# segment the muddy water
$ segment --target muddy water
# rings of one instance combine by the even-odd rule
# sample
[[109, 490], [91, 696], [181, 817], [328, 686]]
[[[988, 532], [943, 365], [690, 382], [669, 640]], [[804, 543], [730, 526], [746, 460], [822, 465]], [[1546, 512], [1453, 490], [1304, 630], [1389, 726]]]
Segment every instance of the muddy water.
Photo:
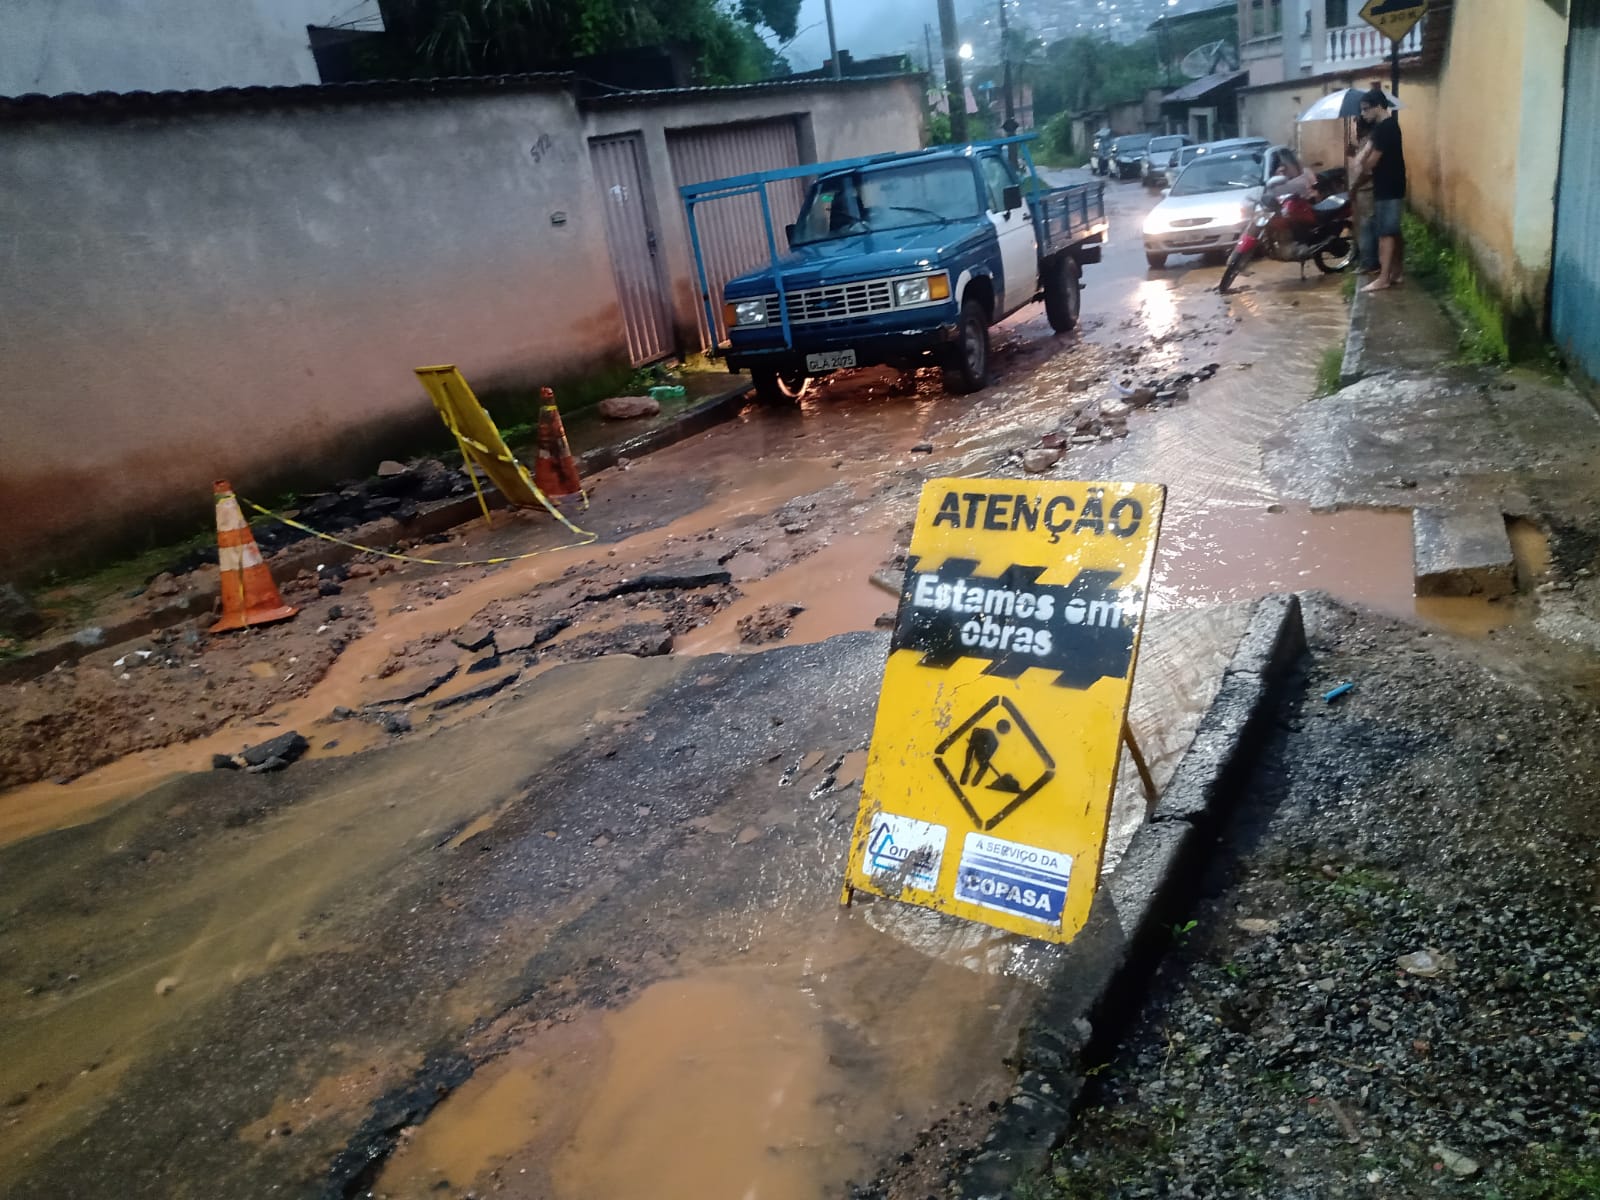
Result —
[[555, 1200], [696, 1200], [706, 1197], [806, 1200], [839, 1193], [896, 1137], [944, 1113], [955, 1095], [979, 1104], [999, 1094], [1000, 1065], [1032, 988], [1014, 981], [933, 959], [875, 931], [864, 912], [812, 917], [803, 927], [771, 931], [739, 958], [652, 985], [623, 1007], [602, 1013], [588, 1012], [532, 1030], [449, 1097], [392, 1158], [374, 1190], [377, 1196], [423, 1199], [445, 1190], [494, 1190]]
[[[491, 821], [532, 770], [581, 742], [599, 714], [625, 714], [640, 696], [674, 678], [684, 665], [668, 658], [641, 662], [618, 657], [554, 668], [520, 702], [504, 705], [489, 717], [445, 732], [440, 740], [407, 742], [371, 759], [368, 768], [346, 782], [274, 814], [159, 891], [146, 889], [83, 918], [63, 914], [44, 924], [13, 923], [5, 932], [6, 961], [25, 979], [41, 978], [52, 964], [88, 962], [81, 980], [39, 996], [24, 996], [21, 986], [0, 990], [0, 1095], [33, 1094], [6, 1139], [19, 1149], [78, 1118], [115, 1086], [118, 1074], [152, 1041], [207, 1001], [286, 958], [336, 948], [326, 931], [326, 914], [359, 912], [401, 862], [435, 846], [458, 825]], [[4, 890], [13, 903], [27, 896], [31, 881], [12, 879]], [[103, 836], [111, 846], [130, 834], [113, 821]], [[15, 1166], [16, 1149], [0, 1156], [0, 1192], [7, 1166]], [[570, 718], [558, 723], [547, 718], [553, 702]]]

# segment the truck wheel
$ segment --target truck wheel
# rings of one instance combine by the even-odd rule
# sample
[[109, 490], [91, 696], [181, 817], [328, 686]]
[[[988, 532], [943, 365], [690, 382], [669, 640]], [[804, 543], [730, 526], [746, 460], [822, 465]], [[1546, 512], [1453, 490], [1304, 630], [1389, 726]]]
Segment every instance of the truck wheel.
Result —
[[943, 366], [943, 382], [946, 390], [956, 394], [967, 394], [980, 390], [986, 383], [989, 346], [988, 322], [985, 310], [976, 300], [966, 300], [960, 312], [958, 338]]
[[807, 378], [802, 371], [784, 371], [768, 368], [751, 370], [751, 375], [757, 399], [764, 404], [774, 406], [796, 405], [804, 392]]
[[1072, 254], [1059, 254], [1047, 264], [1044, 285], [1044, 295], [1047, 319], [1055, 332], [1062, 333], [1070, 331], [1077, 326], [1081, 309], [1080, 266]]

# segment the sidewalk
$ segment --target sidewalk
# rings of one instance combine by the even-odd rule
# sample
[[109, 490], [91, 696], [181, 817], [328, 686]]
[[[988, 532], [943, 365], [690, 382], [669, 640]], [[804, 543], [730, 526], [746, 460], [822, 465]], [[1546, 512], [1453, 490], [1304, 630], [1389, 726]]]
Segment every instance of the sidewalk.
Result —
[[[1320, 509], [1367, 506], [1413, 510], [1419, 594], [1489, 594], [1511, 584], [1515, 565], [1504, 521], [1520, 517], [1549, 536], [1551, 563], [1547, 577], [1514, 580], [1522, 592], [1540, 590], [1540, 626], [1557, 607], [1573, 610], [1555, 622], [1567, 635], [1600, 650], [1600, 596], [1590, 596], [1600, 540], [1600, 415], [1568, 380], [1533, 369], [1462, 363], [1458, 330], [1437, 299], [1415, 282], [1378, 294], [1355, 293], [1339, 391], [1308, 404], [1294, 426], [1267, 445], [1267, 470], [1286, 490]], [[1493, 555], [1484, 549], [1485, 538], [1495, 543]]]

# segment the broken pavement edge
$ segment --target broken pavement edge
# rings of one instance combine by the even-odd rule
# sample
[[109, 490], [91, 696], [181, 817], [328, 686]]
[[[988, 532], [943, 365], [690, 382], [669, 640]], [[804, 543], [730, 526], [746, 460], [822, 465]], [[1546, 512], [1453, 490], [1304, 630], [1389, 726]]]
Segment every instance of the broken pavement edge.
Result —
[[1137, 830], [1124, 856], [1096, 896], [1087, 926], [1067, 949], [1022, 1035], [1016, 1057], [1018, 1078], [979, 1151], [960, 1169], [956, 1193], [965, 1200], [1005, 1200], [1024, 1176], [1047, 1167], [1052, 1152], [1065, 1137], [1096, 1054], [1104, 1053], [1122, 1022], [1141, 1007], [1143, 991], [1171, 940], [1169, 929], [1196, 887], [1211, 846], [1256, 764], [1307, 649], [1299, 599], [1293, 594], [1276, 594], [1258, 601], [1217, 693], [1149, 821]]
[[[93, 645], [82, 645], [70, 633], [0, 664], [0, 684], [19, 682], [44, 674], [56, 666], [211, 612], [216, 596], [192, 594], [105, 628], [103, 638]], [[678, 413], [661, 426], [587, 451], [576, 457], [582, 476], [616, 466], [620, 458], [636, 458], [659, 451], [738, 416], [753, 390], [750, 381], [731, 374], [729, 387]], [[391, 516], [342, 533], [343, 541], [390, 545], [401, 538], [425, 537], [470, 521], [480, 513], [478, 498], [470, 494], [444, 500], [422, 509], [417, 518], [403, 525]], [[266, 560], [275, 575], [292, 576], [314, 564], [335, 565], [352, 559], [361, 551], [348, 545], [314, 539], [291, 544]], [[491, 489], [484, 493], [490, 509], [505, 508], [505, 497]]]

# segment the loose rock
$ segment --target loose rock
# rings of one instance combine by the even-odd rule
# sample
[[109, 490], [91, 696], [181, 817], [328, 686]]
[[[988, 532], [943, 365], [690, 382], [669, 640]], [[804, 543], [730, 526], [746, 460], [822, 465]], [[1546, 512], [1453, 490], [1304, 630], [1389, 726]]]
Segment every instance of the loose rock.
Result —
[[611, 420], [627, 420], [657, 415], [661, 410], [659, 402], [648, 396], [625, 396], [605, 399], [599, 402], [598, 409], [602, 417]]

